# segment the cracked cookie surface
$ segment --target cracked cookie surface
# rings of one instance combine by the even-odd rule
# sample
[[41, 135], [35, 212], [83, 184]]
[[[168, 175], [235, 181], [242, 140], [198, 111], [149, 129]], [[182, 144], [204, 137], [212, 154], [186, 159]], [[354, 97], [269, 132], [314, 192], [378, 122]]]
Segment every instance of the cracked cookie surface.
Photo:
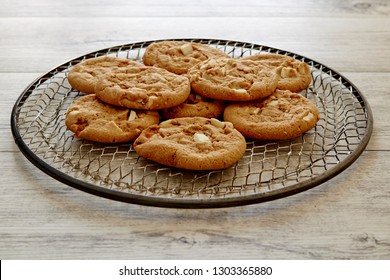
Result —
[[222, 100], [217, 100], [204, 97], [194, 93], [190, 93], [190, 95], [185, 102], [177, 106], [161, 110], [161, 114], [164, 118], [168, 119], [184, 117], [197, 117], [216, 118], [222, 115], [225, 105]]
[[177, 74], [186, 74], [191, 67], [201, 62], [210, 58], [229, 57], [226, 53], [214, 47], [199, 43], [182, 41], [162, 41], [153, 43], [146, 48], [143, 58], [143, 63], [146, 65], [160, 67]]
[[192, 170], [211, 170], [227, 168], [236, 162], [244, 155], [246, 148], [246, 142], [244, 137], [228, 122], [222, 122], [216, 119], [212, 119], [200, 117], [191, 117], [186, 118], [178, 118], [169, 120], [162, 122], [158, 125], [151, 126], [144, 130], [135, 141], [133, 146], [136, 152], [141, 156], [145, 158], [165, 165]]
[[246, 60], [250, 60], [258, 62], [272, 68], [276, 70], [280, 77], [278, 82], [277, 89], [285, 90], [289, 90], [293, 92], [299, 92], [305, 89], [310, 85], [311, 81], [311, 74], [309, 66], [306, 63], [285, 55], [275, 54], [257, 54], [253, 55], [241, 58], [241, 59]]
[[141, 66], [142, 64], [136, 61], [116, 57], [102, 56], [99, 57], [87, 59], [73, 66], [69, 72], [68, 76], [68, 80], [72, 87], [84, 93], [93, 94], [98, 77], [103, 74], [110, 71], [120, 68], [124, 68], [134, 66]]
[[224, 120], [231, 122], [237, 130], [241, 132], [246, 137], [264, 140], [283, 140], [293, 138], [303, 134], [313, 128], [319, 119], [319, 111], [314, 103], [300, 94], [291, 92], [287, 90], [277, 90], [274, 94], [264, 99], [247, 102], [238, 102], [232, 103], [225, 108], [224, 115]]
[[113, 105], [136, 109], [157, 110], [176, 106], [184, 102], [188, 97], [190, 93], [190, 84], [187, 77], [175, 74], [161, 68], [145, 66], [140, 67], [133, 67], [111, 71], [100, 76], [97, 84], [95, 90], [97, 97], [103, 101]]
[[81, 97], [74, 101], [68, 109], [66, 115], [65, 124], [77, 137], [93, 141], [104, 143], [114, 143], [131, 141], [138, 137], [142, 130], [151, 125], [159, 123], [159, 115], [156, 111], [134, 110], [112, 106], [101, 101], [94, 94], [90, 94]]
[[274, 69], [262, 65], [254, 61], [229, 58], [221, 58], [217, 59], [209, 59], [196, 65], [189, 70], [188, 74], [191, 84], [192, 90], [200, 95], [211, 98], [230, 101], [245, 101], [254, 100], [268, 96], [275, 91], [279, 80], [279, 76]]

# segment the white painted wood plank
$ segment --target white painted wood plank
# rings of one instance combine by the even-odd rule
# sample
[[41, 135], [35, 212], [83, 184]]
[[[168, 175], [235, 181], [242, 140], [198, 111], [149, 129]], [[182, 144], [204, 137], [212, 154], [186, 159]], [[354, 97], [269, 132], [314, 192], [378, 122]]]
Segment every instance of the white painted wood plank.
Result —
[[[335, 178], [309, 191], [286, 198], [261, 204], [231, 208], [202, 210], [164, 209], [120, 203], [89, 195], [66, 186], [44, 175], [20, 155], [12, 155], [11, 160], [2, 163], [6, 180], [2, 180], [0, 192], [0, 214], [3, 218], [0, 229], [0, 255], [2, 259], [12, 258], [101, 259], [222, 259], [373, 259], [388, 259], [390, 255], [390, 227], [388, 202], [390, 197], [387, 184], [390, 179], [388, 173], [383, 171], [388, 162], [388, 152], [366, 152], [355, 164]], [[11, 179], [14, 173], [25, 175], [17, 181]]]
[[14, 0], [4, 2], [0, 11], [0, 17], [104, 17], [222, 17], [328, 17], [353, 16], [358, 17], [363, 16], [388, 16], [390, 13], [390, 7], [388, 3], [384, 1], [370, 0], [363, 2], [359, 2], [351, 0], [342, 1], [334, 0], [321, 0], [291, 1], [287, 0], [275, 1], [242, 0], [238, 2], [233, 0], [215, 0], [211, 1], [203, 0], [194, 0], [190, 1], [172, 0], [159, 1], [151, 0], [137, 0], [101, 1], [97, 2], [92, 0], [82, 1], [73, 0], [67, 1], [37, 0], [29, 3], [23, 0]]
[[0, 72], [44, 72], [68, 60], [86, 53], [113, 46], [139, 41], [170, 38], [211, 38], [246, 41], [286, 50], [300, 54], [321, 62], [339, 71], [362, 71], [377, 72], [389, 71], [390, 67], [387, 59], [390, 55], [389, 41], [390, 37], [390, 19], [365, 18], [361, 19], [349, 18], [328, 19], [320, 18], [249, 18], [233, 18], [228, 21], [222, 18], [178, 18], [174, 19], [156, 18], [109, 18], [105, 19], [97, 18], [61, 18], [57, 19], [47, 18], [13, 18], [9, 19], [0, 19], [0, 23], [3, 27], [2, 42], [0, 46]]

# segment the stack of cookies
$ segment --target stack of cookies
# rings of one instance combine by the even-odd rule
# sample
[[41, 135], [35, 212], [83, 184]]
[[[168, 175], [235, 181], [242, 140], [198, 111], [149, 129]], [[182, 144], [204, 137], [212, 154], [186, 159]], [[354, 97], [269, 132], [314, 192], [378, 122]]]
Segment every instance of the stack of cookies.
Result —
[[221, 169], [231, 166], [244, 155], [246, 148], [246, 137], [264, 140], [279, 140], [297, 137], [314, 127], [319, 119], [318, 109], [312, 102], [298, 93], [308, 87], [311, 81], [311, 75], [308, 65], [291, 57], [273, 54], [259, 54], [238, 59], [234, 59], [216, 48], [198, 43], [181, 41], [161, 41], [149, 45], [145, 51], [142, 64], [133, 60], [105, 56], [85, 60], [74, 66], [68, 74], [68, 79], [73, 88], [87, 94], [75, 100], [66, 113], [66, 125], [78, 137], [102, 143], [113, 143], [133, 141], [133, 147], [140, 156], [169, 166], [193, 170], [208, 170]]

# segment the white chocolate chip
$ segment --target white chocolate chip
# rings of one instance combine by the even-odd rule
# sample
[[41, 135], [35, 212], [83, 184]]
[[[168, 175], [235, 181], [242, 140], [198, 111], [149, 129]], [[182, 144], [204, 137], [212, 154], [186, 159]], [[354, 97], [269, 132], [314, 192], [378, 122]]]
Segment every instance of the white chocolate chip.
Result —
[[282, 78], [284, 78], [288, 77], [288, 69], [286, 68], [282, 68], [281, 70], [281, 74], [280, 74]]
[[153, 104], [154, 101], [158, 99], [156, 96], [153, 96], [149, 97], [149, 98], [146, 104], [144, 105], [148, 108], [150, 108]]
[[247, 90], [243, 89], [234, 89], [235, 92], [241, 94], [248, 94]]
[[111, 122], [106, 123], [102, 129], [105, 130], [115, 133], [123, 133], [122, 129], [120, 128], [119, 127], [114, 121], [109, 121]]
[[278, 106], [278, 101], [277, 100], [273, 100], [267, 103], [269, 104], [267, 105], [272, 106]]
[[283, 67], [281, 70], [281, 74], [280, 74], [282, 78], [295, 77], [297, 76], [297, 71], [294, 69], [290, 67]]
[[214, 67], [218, 66], [218, 64], [216, 60], [214, 59], [210, 59], [207, 64], [208, 67]]
[[193, 135], [193, 139], [194, 141], [199, 143], [200, 142], [210, 142], [210, 139], [208, 138], [209, 137], [201, 133], [196, 133]]
[[193, 48], [191, 43], [187, 43], [183, 45], [180, 48], [181, 52], [185, 55], [188, 55], [192, 53], [193, 52]]
[[304, 118], [303, 116], [303, 120], [308, 121], [306, 122], [311, 122], [314, 118], [314, 116], [310, 111]]
[[136, 119], [137, 117], [137, 115], [135, 111], [133, 110], [131, 110], [129, 114], [128, 121], [131, 121]]
[[260, 108], [255, 108], [254, 110], [249, 113], [252, 115], [256, 115], [260, 112]]
[[75, 117], [79, 115], [79, 111], [77, 110], [72, 110], [74, 111], [69, 111], [68, 113], [68, 117], [74, 118]]
[[225, 123], [218, 120], [219, 119], [211, 118], [211, 124], [216, 127], [219, 128], [223, 128], [225, 127]]
[[67, 117], [70, 121], [71, 122], [76, 122], [77, 124], [78, 120], [77, 120], [80, 116], [80, 112], [77, 110], [73, 111], [68, 111], [67, 116]]

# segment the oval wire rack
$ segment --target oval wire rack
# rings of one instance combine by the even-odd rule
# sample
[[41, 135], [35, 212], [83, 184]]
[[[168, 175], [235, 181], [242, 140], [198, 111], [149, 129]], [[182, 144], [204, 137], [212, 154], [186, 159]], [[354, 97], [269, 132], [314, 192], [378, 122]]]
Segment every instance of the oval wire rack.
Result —
[[62, 182], [82, 191], [110, 199], [131, 203], [163, 207], [192, 208], [206, 208], [235, 206], [263, 202], [288, 196], [316, 186], [335, 176], [354, 162], [364, 150], [372, 133], [373, 119], [369, 104], [357, 88], [347, 79], [327, 66], [291, 52], [252, 43], [210, 39], [173, 39], [203, 43], [220, 49], [236, 59], [258, 53], [276, 53], [291, 56], [307, 63], [311, 67], [312, 82], [308, 89], [300, 92], [318, 106], [321, 117], [315, 128], [300, 137], [283, 141], [262, 141], [248, 139], [246, 152], [242, 159], [230, 168], [214, 171], [188, 171], [165, 166], [140, 158], [132, 148], [132, 143], [112, 144], [101, 144], [76, 138], [65, 126], [65, 115], [68, 107], [76, 99], [83, 94], [73, 89], [68, 82], [67, 75], [71, 67], [85, 59], [105, 55], [132, 59], [141, 61], [146, 47], [155, 41], [138, 42], [105, 49], [90, 53], [64, 63], [40, 77], [27, 87], [16, 102], [11, 115], [11, 127], [14, 139], [22, 153], [35, 165], [49, 175]]

